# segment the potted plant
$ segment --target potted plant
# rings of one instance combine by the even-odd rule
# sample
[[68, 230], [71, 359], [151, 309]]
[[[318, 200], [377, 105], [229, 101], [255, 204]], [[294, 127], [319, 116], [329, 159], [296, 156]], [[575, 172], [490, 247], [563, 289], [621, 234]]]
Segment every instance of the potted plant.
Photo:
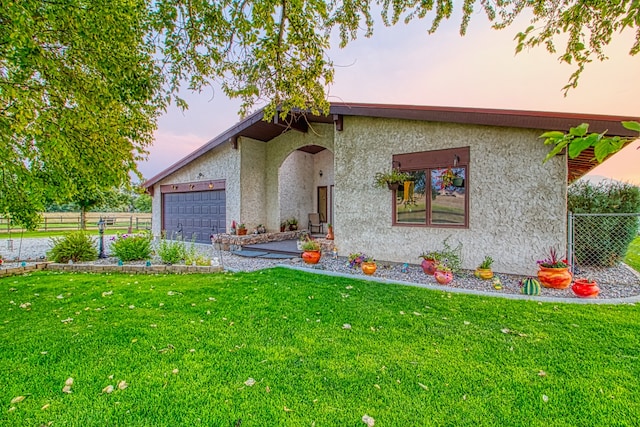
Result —
[[569, 269], [569, 262], [565, 259], [562, 260], [558, 257], [556, 249], [552, 247], [550, 250], [550, 256], [546, 259], [537, 261], [539, 268], [537, 275], [540, 282], [543, 286], [548, 288], [563, 289], [567, 288], [571, 283], [572, 279], [572, 275]]
[[293, 217], [288, 220], [287, 221], [289, 231], [296, 231], [298, 228], [298, 222], [296, 218], [294, 217]]
[[493, 278], [493, 274], [491, 266], [494, 261], [490, 256], [485, 256], [485, 257], [481, 264], [477, 268], [474, 275], [478, 278], [484, 279], [485, 280], [489, 280]]
[[321, 258], [320, 245], [318, 242], [308, 237], [301, 245], [302, 254], [302, 258], [306, 264], [317, 264]]
[[384, 188], [386, 187], [390, 190], [397, 190], [400, 184], [406, 181], [412, 181], [413, 179], [412, 175], [408, 173], [400, 172], [397, 168], [393, 168], [388, 172], [379, 172], [375, 174], [374, 179], [374, 186], [378, 188]]
[[327, 226], [328, 232], [325, 238], [328, 240], [334, 240], [334, 235], [333, 228], [331, 223], [328, 223]]
[[424, 273], [428, 275], [434, 275], [437, 262], [441, 260], [441, 254], [437, 251], [432, 251], [421, 254], [420, 257], [423, 258], [421, 264]]
[[436, 264], [435, 269], [434, 277], [439, 284], [449, 284], [453, 279], [453, 274], [451, 268], [441, 261]]
[[350, 268], [356, 268], [361, 267], [362, 262], [369, 257], [365, 254], [360, 252], [355, 252], [357, 253], [351, 253], [348, 257], [348, 264]]
[[247, 230], [245, 225], [244, 223], [240, 223], [238, 226], [237, 231], [237, 235], [245, 235], [247, 234]]
[[369, 275], [373, 275], [375, 272], [377, 268], [375, 261], [372, 257], [367, 256], [362, 260], [361, 264], [361, 268], [364, 274]]
[[595, 281], [593, 281], [588, 278], [577, 278], [571, 288], [574, 293], [579, 297], [584, 298], [594, 298], [598, 296], [600, 289]]
[[280, 232], [285, 232], [288, 224], [288, 221], [285, 220], [280, 223]]

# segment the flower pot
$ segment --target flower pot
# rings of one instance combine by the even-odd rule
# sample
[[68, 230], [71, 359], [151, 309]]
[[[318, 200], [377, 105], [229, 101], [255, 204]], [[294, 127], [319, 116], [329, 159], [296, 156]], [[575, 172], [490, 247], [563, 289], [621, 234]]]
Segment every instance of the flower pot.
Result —
[[289, 225], [289, 231], [296, 231], [298, 228], [297, 224], [293, 224]]
[[374, 274], [377, 268], [377, 266], [375, 262], [362, 262], [361, 264], [361, 268], [364, 274], [370, 275]]
[[566, 289], [571, 283], [572, 279], [572, 275], [568, 267], [560, 268], [552, 268], [540, 266], [537, 275], [540, 282], [544, 287], [558, 289]]
[[424, 260], [420, 263], [424, 273], [428, 275], [434, 275], [435, 271], [435, 260], [427, 259], [422, 259]]
[[572, 290], [578, 297], [585, 298], [594, 298], [598, 296], [600, 289], [595, 281], [589, 281], [586, 279], [577, 279], [572, 286]]
[[328, 240], [334, 240], [334, 236], [333, 227], [328, 227], [328, 232], [325, 238]]
[[321, 255], [320, 251], [304, 251], [302, 254], [302, 258], [305, 263], [310, 264], [316, 264], [320, 261]]
[[387, 185], [388, 189], [393, 191], [398, 189], [399, 187], [399, 183], [391, 183], [387, 182]]
[[463, 187], [464, 185], [464, 179], [461, 177], [454, 177], [452, 181], [452, 185], [456, 187]]
[[436, 280], [439, 284], [449, 284], [453, 279], [453, 273], [449, 271], [444, 271], [436, 270], [434, 274], [434, 276]]
[[247, 229], [245, 228], [243, 229], [237, 229], [237, 235], [246, 235], [247, 233]]
[[491, 269], [476, 268], [475, 273], [474, 272], [475, 277], [485, 280], [489, 280], [493, 278], [493, 273]]
[[286, 228], [286, 226], [280, 226], [280, 232], [285, 232]]

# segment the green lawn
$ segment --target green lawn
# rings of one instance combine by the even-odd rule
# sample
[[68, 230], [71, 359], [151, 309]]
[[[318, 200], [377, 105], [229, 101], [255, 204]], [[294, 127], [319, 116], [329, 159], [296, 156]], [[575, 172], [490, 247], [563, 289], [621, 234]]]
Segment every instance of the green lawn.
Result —
[[[574, 426], [579, 425], [634, 425], [640, 413], [640, 306], [567, 305], [464, 295], [303, 273], [282, 268], [253, 273], [179, 276], [175, 275], [141, 276], [38, 273], [30, 276], [6, 278], [0, 281], [0, 425], [7, 426], [125, 426], [365, 426], [361, 419], [366, 414], [376, 419], [375, 426], [506, 425]], [[62, 392], [67, 377], [74, 379], [70, 394]], [[117, 386], [113, 393], [101, 392], [108, 385]], [[118, 381], [126, 381], [128, 388], [117, 390]], [[10, 403], [17, 396], [26, 396], [22, 402]]]
[[633, 268], [640, 273], [640, 236], [635, 238], [629, 247], [625, 259], [625, 263]]

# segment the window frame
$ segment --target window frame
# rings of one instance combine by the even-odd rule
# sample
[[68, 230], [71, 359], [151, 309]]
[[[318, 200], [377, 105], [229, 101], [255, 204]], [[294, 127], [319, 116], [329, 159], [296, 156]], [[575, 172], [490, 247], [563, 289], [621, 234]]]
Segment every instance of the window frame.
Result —
[[[426, 177], [425, 180], [428, 186], [425, 190], [426, 197], [425, 214], [425, 223], [413, 223], [397, 222], [396, 190], [392, 190], [392, 226], [432, 228], [444, 228], [465, 229], [469, 229], [469, 218], [470, 214], [469, 210], [470, 164], [470, 146], [456, 148], [397, 154], [392, 155], [392, 165], [403, 172], [408, 172], [423, 171]], [[464, 224], [432, 224], [431, 205], [431, 197], [427, 197], [431, 192], [431, 171], [435, 169], [447, 168], [452, 167], [465, 168], [465, 203], [464, 207], [465, 213]]]

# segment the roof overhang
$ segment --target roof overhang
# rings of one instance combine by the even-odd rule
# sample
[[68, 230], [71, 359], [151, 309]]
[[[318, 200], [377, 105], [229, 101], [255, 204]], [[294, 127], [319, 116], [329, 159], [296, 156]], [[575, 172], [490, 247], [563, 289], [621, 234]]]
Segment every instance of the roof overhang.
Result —
[[[320, 116], [302, 112], [294, 112], [282, 119], [277, 116], [270, 121], [263, 121], [263, 110], [257, 111], [205, 144], [201, 147], [145, 182], [143, 186], [148, 189], [163, 179], [204, 154], [225, 143], [229, 143], [236, 149], [238, 137], [246, 137], [260, 141], [267, 142], [288, 131], [307, 132], [310, 124], [315, 123], [335, 124], [337, 131], [342, 130], [344, 116], [358, 116], [477, 125], [535, 129], [543, 131], [553, 130], [566, 131], [583, 123], [589, 123], [589, 131], [601, 133], [606, 131], [609, 136], [637, 137], [637, 133], [623, 127], [620, 122], [632, 120], [640, 121], [640, 118], [601, 115], [494, 109], [380, 104], [352, 103], [332, 103], [328, 115]], [[568, 180], [572, 181], [585, 174], [597, 165], [592, 150], [585, 150], [577, 159], [568, 159]]]

